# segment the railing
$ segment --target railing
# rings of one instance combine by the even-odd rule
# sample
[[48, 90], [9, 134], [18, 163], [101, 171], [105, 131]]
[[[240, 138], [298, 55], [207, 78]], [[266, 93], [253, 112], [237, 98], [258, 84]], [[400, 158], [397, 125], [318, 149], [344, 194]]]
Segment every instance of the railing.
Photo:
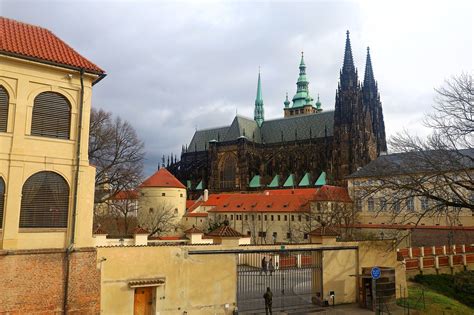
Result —
[[399, 257], [403, 259], [407, 271], [431, 269], [435, 268], [437, 272], [441, 267], [448, 267], [453, 268], [457, 266], [461, 266], [466, 267], [470, 264], [474, 264], [474, 245], [469, 245], [461, 244], [463, 245], [442, 246], [420, 247], [397, 249]]

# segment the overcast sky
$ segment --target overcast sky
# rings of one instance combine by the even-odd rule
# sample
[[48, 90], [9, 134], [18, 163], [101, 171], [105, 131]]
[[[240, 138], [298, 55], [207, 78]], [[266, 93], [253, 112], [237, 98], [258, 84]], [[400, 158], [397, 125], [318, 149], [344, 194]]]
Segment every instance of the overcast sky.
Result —
[[230, 124], [237, 110], [240, 115], [252, 117], [259, 65], [261, 67], [263, 94], [266, 119], [283, 117], [283, 102], [287, 91], [292, 98], [296, 90], [300, 52], [304, 50], [311, 93], [315, 97], [319, 92], [324, 110], [333, 109], [339, 71], [342, 65], [346, 30], [350, 30], [354, 59], [361, 79], [365, 68], [366, 47], [370, 46], [375, 77], [379, 84], [388, 137], [404, 129], [420, 134], [427, 133], [420, 124], [424, 114], [430, 111], [434, 95], [434, 88], [442, 85], [445, 79], [462, 72], [471, 72], [473, 67], [473, 5], [468, 1], [359, 1], [210, 1], [204, 2], [126, 1], [43, 1], [0, 0], [0, 13], [4, 16], [48, 28], [87, 58], [107, 71], [107, 77], [94, 87], [93, 106], [109, 110], [130, 122], [145, 142], [147, 154], [146, 175], [152, 173], [164, 153], [180, 154], [182, 144], [189, 143], [196, 127], [200, 129]]

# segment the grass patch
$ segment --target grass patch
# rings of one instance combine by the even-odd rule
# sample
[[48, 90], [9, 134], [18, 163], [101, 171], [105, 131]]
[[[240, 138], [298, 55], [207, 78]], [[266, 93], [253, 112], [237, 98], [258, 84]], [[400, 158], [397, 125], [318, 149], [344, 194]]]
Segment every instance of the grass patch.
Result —
[[[409, 283], [408, 290], [408, 299], [399, 299], [396, 303], [400, 306], [409, 305], [412, 312], [409, 314], [433, 314], [431, 315], [440, 314], [450, 315], [459, 314], [461, 315], [466, 314], [474, 314], [474, 309], [467, 306], [451, 298], [420, 284], [414, 283]], [[422, 298], [420, 298], [424, 293], [424, 303]]]

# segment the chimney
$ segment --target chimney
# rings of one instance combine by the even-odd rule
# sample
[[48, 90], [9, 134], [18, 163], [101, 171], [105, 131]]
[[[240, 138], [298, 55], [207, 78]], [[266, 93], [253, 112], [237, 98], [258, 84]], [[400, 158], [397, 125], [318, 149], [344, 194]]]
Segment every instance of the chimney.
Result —
[[204, 192], [203, 196], [203, 200], [205, 203], [208, 199], [209, 194], [208, 189], [205, 189]]

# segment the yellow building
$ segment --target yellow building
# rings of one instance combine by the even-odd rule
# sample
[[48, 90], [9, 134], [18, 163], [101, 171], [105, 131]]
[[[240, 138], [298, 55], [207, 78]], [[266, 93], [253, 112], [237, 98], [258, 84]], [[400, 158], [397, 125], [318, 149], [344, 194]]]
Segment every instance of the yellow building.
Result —
[[0, 249], [59, 248], [66, 248], [72, 243], [79, 247], [92, 246], [91, 228], [95, 169], [88, 163], [88, 141], [92, 86], [105, 76], [104, 71], [77, 53], [48, 30], [2, 18], [1, 23], [3, 29], [0, 49], [0, 135], [0, 201]]

